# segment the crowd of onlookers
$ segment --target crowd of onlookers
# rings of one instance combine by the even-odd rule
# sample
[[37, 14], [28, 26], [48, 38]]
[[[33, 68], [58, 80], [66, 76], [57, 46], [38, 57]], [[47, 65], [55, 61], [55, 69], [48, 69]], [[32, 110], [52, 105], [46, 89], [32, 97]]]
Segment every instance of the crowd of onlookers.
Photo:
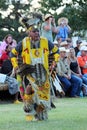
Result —
[[[78, 39], [76, 42], [76, 47], [73, 46], [73, 43], [71, 38], [69, 38], [69, 34], [71, 33], [71, 29], [69, 25], [68, 24], [68, 19], [64, 17], [58, 19], [58, 26], [56, 26], [54, 17], [52, 15], [48, 14], [45, 16], [45, 20], [43, 24], [42, 23], [41, 32], [42, 32], [41, 35], [45, 37], [49, 40], [54, 43], [55, 46], [57, 46], [59, 49], [60, 59], [59, 57], [54, 59], [57, 59], [55, 63], [53, 61], [54, 66], [54, 70], [56, 73], [58, 79], [59, 79], [61, 87], [62, 87], [63, 91], [57, 88], [55, 89], [61, 92], [64, 92], [66, 96], [67, 95], [71, 97], [74, 97], [87, 96], [87, 46], [86, 48], [87, 44], [86, 43], [82, 43], [82, 41]], [[59, 86], [56, 80], [56, 78], [55, 76], [53, 83], [56, 88], [57, 85]], [[53, 32], [55, 35], [54, 42], [53, 41]]]
[[11, 95], [15, 95], [15, 99], [14, 103], [20, 103], [18, 100], [19, 94], [19, 90], [18, 83], [16, 79], [16, 78], [11, 76], [13, 69], [13, 68], [10, 58], [10, 53], [13, 48], [16, 47], [17, 44], [16, 40], [14, 40], [12, 35], [10, 34], [8, 34], [8, 36], [7, 34], [1, 43], [0, 46], [0, 80], [1, 86], [2, 88], [3, 84], [8, 84], [8, 88], [9, 92]]
[[[60, 56], [58, 57], [55, 56], [55, 60], [53, 60], [51, 66], [49, 67], [52, 80], [53, 89], [54, 93], [57, 97], [58, 95], [62, 96], [79, 97], [87, 96], [87, 44], [78, 39], [76, 42], [76, 47], [73, 46], [73, 43], [71, 38], [69, 38], [69, 34], [71, 33], [71, 29], [69, 25], [68, 24], [68, 19], [64, 17], [58, 19], [58, 26], [56, 26], [55, 20], [53, 16], [49, 14], [48, 14], [46, 15], [45, 16], [44, 21], [42, 24], [41, 28], [40, 35], [46, 38], [52, 42], [53, 44], [59, 48], [59, 52]], [[15, 94], [16, 96], [16, 102], [18, 102], [18, 91], [19, 93], [17, 81], [12, 77], [11, 76], [13, 68], [10, 59], [10, 52], [12, 49], [12, 48], [16, 47], [17, 43], [16, 41], [11, 34], [8, 34], [3, 40], [0, 46], [0, 74], [4, 74], [8, 77], [6, 79], [9, 84], [10, 87], [9, 88], [11, 94]], [[15, 88], [12, 93], [11, 89], [12, 91], [11, 87], [15, 87], [15, 85], [17, 86], [15, 91]]]

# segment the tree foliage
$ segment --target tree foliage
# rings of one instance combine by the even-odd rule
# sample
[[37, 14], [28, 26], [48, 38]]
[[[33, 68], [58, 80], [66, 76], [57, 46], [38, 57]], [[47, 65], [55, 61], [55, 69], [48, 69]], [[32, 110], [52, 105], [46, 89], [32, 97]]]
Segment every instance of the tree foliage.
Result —
[[[0, 41], [2, 41], [4, 37], [5, 36], [10, 33], [11, 34], [12, 34], [14, 38], [18, 41], [22, 39], [20, 38], [23, 38], [25, 34], [20, 23], [19, 24], [19, 19], [17, 15], [15, 14], [18, 12], [19, 12], [23, 15], [29, 14], [28, 13], [30, 9], [30, 5], [31, 6], [29, 2], [29, 4], [21, 4], [20, 1], [16, 2], [16, 3], [13, 1], [12, 5], [6, 5], [6, 0], [0, 0]], [[19, 26], [20, 28], [20, 33], [19, 30]], [[28, 1], [30, 2], [30, 0]]]
[[[70, 25], [72, 29], [72, 33], [75, 34], [74, 32], [77, 32], [78, 35], [83, 36], [84, 36], [84, 35], [87, 30], [87, 21], [86, 23], [87, 15], [87, 10], [86, 12], [87, 6], [87, 0], [72, 0], [70, 3], [66, 1], [66, 2], [62, 0], [41, 0], [39, 3], [41, 4], [41, 8], [40, 9], [43, 14], [50, 13], [52, 13], [53, 12], [56, 19], [56, 23], [58, 19], [58, 18], [63, 17], [67, 17], [69, 20], [69, 25]], [[58, 14], [57, 10], [61, 8], [59, 7], [65, 7], [62, 11], [62, 12]]]
[[[71, 26], [72, 30], [73, 35], [74, 34], [73, 32], [78, 32], [78, 34], [83, 36], [85, 32], [87, 29], [87, 21], [86, 23], [87, 17], [87, 10], [86, 12], [87, 6], [87, 0], [72, 0], [69, 4], [66, 0], [66, 4], [64, 1], [65, 0], [40, 0], [42, 1], [39, 1], [41, 7], [34, 10], [32, 11], [39, 11], [43, 14], [45, 15], [47, 13], [52, 13], [54, 16], [56, 20], [56, 24], [58, 19], [59, 18], [63, 16], [67, 17], [69, 20], [69, 25]], [[22, 15], [26, 16], [30, 15], [30, 11], [31, 5], [32, 0], [28, 0], [28, 4], [24, 3], [25, 4], [21, 4], [20, 1], [16, 2], [12, 1], [12, 5], [6, 4], [6, 0], [0, 0], [0, 41], [2, 41], [4, 37], [5, 36], [10, 33], [12, 34], [14, 38], [18, 41], [22, 39], [25, 35], [25, 33], [23, 29], [21, 24], [19, 23], [19, 19], [16, 14], [16, 12], [20, 12]], [[58, 8], [60, 11], [60, 7], [65, 7], [61, 13], [58, 13]], [[20, 26], [20, 30], [19, 32], [19, 28]], [[12, 6], [13, 4], [13, 8]]]

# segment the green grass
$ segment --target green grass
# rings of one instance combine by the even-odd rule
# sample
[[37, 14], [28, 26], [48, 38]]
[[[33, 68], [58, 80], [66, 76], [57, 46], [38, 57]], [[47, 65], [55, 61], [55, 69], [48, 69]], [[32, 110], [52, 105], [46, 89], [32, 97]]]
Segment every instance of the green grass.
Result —
[[0, 107], [0, 130], [87, 130], [87, 98], [63, 98], [61, 99], [57, 99], [55, 100], [55, 104], [57, 108], [50, 111], [49, 112], [49, 119], [46, 121], [28, 122], [25, 119], [25, 115], [23, 111], [23, 104], [1, 104]]

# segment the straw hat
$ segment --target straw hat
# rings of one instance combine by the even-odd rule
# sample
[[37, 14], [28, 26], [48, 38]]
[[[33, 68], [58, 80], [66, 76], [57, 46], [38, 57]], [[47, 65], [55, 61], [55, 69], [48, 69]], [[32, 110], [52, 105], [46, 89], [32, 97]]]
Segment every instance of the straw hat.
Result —
[[52, 15], [50, 14], [46, 14], [44, 19], [46, 20], [47, 19], [50, 17], [52, 17]]
[[66, 17], [62, 17], [58, 19], [58, 25], [60, 25], [62, 21], [66, 21], [66, 24], [68, 24], [68, 19]]

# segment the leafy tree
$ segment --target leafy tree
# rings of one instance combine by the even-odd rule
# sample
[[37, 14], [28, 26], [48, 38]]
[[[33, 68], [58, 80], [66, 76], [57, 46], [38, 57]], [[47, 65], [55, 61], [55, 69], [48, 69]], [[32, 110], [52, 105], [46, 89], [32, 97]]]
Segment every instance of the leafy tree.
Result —
[[[87, 10], [86, 12], [87, 6], [87, 0], [72, 0], [72, 2], [70, 3], [63, 3], [63, 0], [41, 0], [39, 3], [41, 4], [41, 8], [39, 10], [38, 8], [35, 10], [33, 11], [38, 11], [42, 12], [42, 14], [51, 13], [53, 12], [53, 14], [56, 20], [56, 24], [59, 17], [64, 16], [68, 18], [69, 20], [69, 24], [74, 32], [79, 31], [77, 32], [81, 35], [84, 35], [85, 31], [86, 29], [87, 31], [87, 21], [86, 23], [87, 15]], [[18, 41], [22, 38], [24, 37], [25, 33], [20, 23], [19, 24], [19, 19], [16, 14], [16, 12], [20, 12], [23, 15], [29, 17], [27, 16], [31, 14], [30, 13], [31, 1], [33, 0], [28, 0], [28, 4], [21, 4], [20, 1], [17, 1], [16, 4], [13, 0], [12, 3], [12, 5], [8, 5], [6, 4], [6, 0], [0, 0], [0, 41], [3, 40], [4, 36], [9, 33], [11, 33], [16, 40]], [[61, 8], [59, 7], [65, 7], [63, 11], [59, 14], [58, 15], [57, 9]], [[20, 33], [19, 30], [19, 26], [20, 28]], [[83, 31], [81, 34], [82, 29]]]
[[[30, 3], [30, 0], [28, 0], [29, 2], [28, 4], [21, 4], [20, 1], [17, 1], [16, 4], [13, 0], [12, 3], [12, 5], [6, 5], [6, 0], [1, 0], [0, 3], [0, 41], [3, 40], [4, 36], [5, 36], [10, 33], [12, 34], [14, 38], [18, 41], [22, 39], [20, 38], [23, 38], [25, 34], [25, 32], [24, 32], [22, 27], [20, 23], [19, 24], [19, 19], [17, 15], [15, 14], [18, 12], [19, 12], [23, 15], [28, 15], [28, 14], [30, 10], [30, 5], [31, 7]], [[19, 30], [19, 26], [20, 28], [20, 33]]]
[[[86, 12], [87, 6], [87, 0], [72, 0], [69, 4], [66, 0], [66, 4], [65, 2], [62, 1], [64, 0], [42, 0], [39, 2], [41, 5], [40, 11], [44, 14], [49, 13], [53, 13], [51, 12], [55, 13], [53, 14], [56, 19], [56, 23], [58, 19], [58, 18], [63, 17], [61, 16], [66, 17], [69, 19], [69, 25], [71, 26], [72, 30], [73, 35], [74, 34], [73, 32], [77, 32], [77, 35], [84, 36], [85, 33], [87, 29], [87, 21], [86, 23], [87, 15], [87, 10]], [[65, 7], [61, 13], [59, 14], [57, 13], [57, 9], [60, 9], [60, 7]]]

